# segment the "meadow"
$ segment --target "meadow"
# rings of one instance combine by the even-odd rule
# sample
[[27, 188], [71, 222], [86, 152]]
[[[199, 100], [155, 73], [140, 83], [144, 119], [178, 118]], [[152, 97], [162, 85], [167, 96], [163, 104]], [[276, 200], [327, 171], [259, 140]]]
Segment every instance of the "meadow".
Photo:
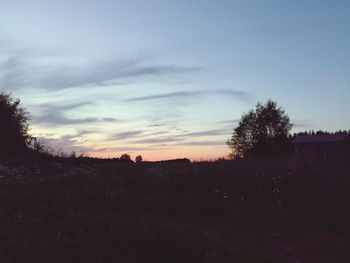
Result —
[[346, 163], [307, 163], [297, 164], [289, 159], [264, 161], [225, 161], [188, 163], [184, 162], [140, 163], [108, 161], [102, 162], [77, 158], [58, 158], [29, 164], [0, 166], [0, 262], [350, 262], [350, 191], [350, 165]]

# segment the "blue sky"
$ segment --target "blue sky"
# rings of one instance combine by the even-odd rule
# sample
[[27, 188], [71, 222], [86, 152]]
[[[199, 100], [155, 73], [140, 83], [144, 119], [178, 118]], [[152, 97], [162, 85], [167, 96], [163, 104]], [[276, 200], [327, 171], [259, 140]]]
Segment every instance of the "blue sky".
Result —
[[31, 115], [31, 132], [36, 136], [42, 138], [58, 149], [82, 151], [94, 156], [114, 157], [126, 152], [134, 156], [141, 153], [148, 160], [184, 157], [209, 159], [227, 155], [229, 151], [225, 143], [242, 114], [252, 108], [259, 101], [263, 102], [271, 98], [284, 108], [295, 125], [293, 131], [320, 129], [332, 131], [350, 128], [350, 1], [344, 1], [183, 1], [150, 0], [146, 1], [65, 1], [4, 0], [0, 2], [0, 90], [9, 92], [20, 98]]

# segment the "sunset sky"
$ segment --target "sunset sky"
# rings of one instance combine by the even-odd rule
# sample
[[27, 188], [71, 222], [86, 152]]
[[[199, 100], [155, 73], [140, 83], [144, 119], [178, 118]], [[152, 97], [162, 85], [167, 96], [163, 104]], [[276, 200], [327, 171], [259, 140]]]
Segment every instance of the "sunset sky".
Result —
[[1, 0], [0, 5], [0, 91], [6, 91], [21, 99], [23, 105], [30, 113], [31, 134], [46, 141], [58, 150], [82, 152], [98, 157], [116, 157], [128, 152], [133, 158], [140, 153], [147, 160], [154, 160], [187, 157], [193, 159], [211, 159], [227, 155], [230, 151], [225, 144], [242, 114], [253, 108], [258, 101], [263, 102], [271, 98], [286, 110], [294, 124], [293, 131], [314, 130], [321, 129], [331, 131], [350, 129], [350, 1], [295, 0], [285, 1], [244, 0], [240, 1], [172, 0], [101, 0], [97, 1], [75, 0], [48, 1], [44, 0]]

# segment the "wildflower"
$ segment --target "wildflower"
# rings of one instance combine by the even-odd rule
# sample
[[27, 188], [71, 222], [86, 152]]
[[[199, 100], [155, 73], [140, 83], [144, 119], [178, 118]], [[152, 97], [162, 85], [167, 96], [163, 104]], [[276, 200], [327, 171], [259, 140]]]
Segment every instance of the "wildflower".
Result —
[[273, 193], [279, 193], [280, 191], [280, 189], [278, 188], [274, 188], [273, 191]]

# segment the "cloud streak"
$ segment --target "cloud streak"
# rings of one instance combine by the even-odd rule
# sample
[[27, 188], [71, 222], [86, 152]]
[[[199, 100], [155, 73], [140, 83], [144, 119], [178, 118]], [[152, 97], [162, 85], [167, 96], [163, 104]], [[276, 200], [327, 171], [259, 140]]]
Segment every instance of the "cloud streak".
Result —
[[141, 61], [136, 61], [132, 60], [119, 62], [117, 59], [116, 61], [97, 63], [91, 66], [76, 68], [72, 67], [59, 71], [57, 69], [53, 69], [49, 76], [41, 80], [41, 86], [56, 90], [74, 87], [78, 87], [92, 85], [105, 85], [109, 82], [118, 80], [129, 81], [134, 81], [138, 79], [150, 76], [155, 77], [192, 73], [200, 70], [200, 67], [191, 67], [172, 65], [143, 65]]
[[130, 98], [125, 99], [125, 101], [133, 102], [142, 101], [158, 100], [163, 99], [169, 99], [167, 100], [176, 99], [180, 99], [195, 98], [202, 97], [208, 95], [217, 96], [219, 95], [224, 96], [228, 96], [237, 99], [245, 101], [249, 101], [251, 99], [251, 95], [248, 93], [244, 91], [240, 91], [227, 89], [220, 89], [216, 90], [212, 90], [194, 91], [185, 91], [166, 93], [160, 94], [156, 94], [145, 96], [136, 97]]
[[156, 137], [146, 138], [138, 140], [134, 140], [133, 143], [142, 144], [157, 144], [166, 143], [183, 142], [189, 139], [193, 139], [203, 137], [211, 137], [225, 135], [231, 133], [225, 129], [221, 129], [219, 130], [211, 130], [196, 132], [190, 132], [179, 134], [170, 135], [163, 137]]
[[[0, 53], [0, 68], [2, 72], [0, 72], [0, 84], [8, 89], [13, 90], [33, 87], [48, 90], [60, 90], [69, 88], [89, 86], [92, 85], [104, 86], [109, 84], [134, 82], [149, 77], [168, 77], [199, 72], [203, 70], [200, 66], [188, 66], [172, 64], [156, 64], [141, 58], [113, 59], [106, 61], [101, 60], [81, 63], [78, 66], [79, 60], [74, 63], [63, 62], [59, 63], [55, 57], [50, 58], [56, 63], [49, 62], [43, 63], [49, 58], [44, 54], [30, 54], [29, 48], [27, 53], [22, 50], [6, 50]], [[41, 64], [35, 63], [40, 60]]]
[[314, 126], [314, 124], [310, 121], [312, 120], [304, 119], [294, 119], [293, 121], [292, 119], [293, 127], [293, 128], [300, 129], [308, 129]]
[[109, 136], [110, 139], [117, 140], [123, 140], [137, 137], [143, 134], [143, 131], [137, 130], [135, 131], [129, 131], [116, 133]]
[[118, 119], [114, 118], [99, 118], [95, 117], [79, 118], [72, 118], [66, 117], [61, 113], [55, 113], [54, 115], [50, 114], [50, 115], [46, 114], [35, 116], [32, 118], [34, 123], [38, 124], [53, 125], [63, 125], [84, 124], [93, 123], [106, 122], [115, 122], [119, 121]]
[[224, 141], [220, 141], [222, 140], [218, 141], [201, 141], [185, 142], [179, 144], [179, 145], [188, 146], [221, 146], [225, 145]]
[[108, 117], [95, 117], [75, 118], [67, 117], [67, 113], [68, 111], [82, 107], [93, 103], [89, 102], [80, 102], [78, 103], [74, 103], [58, 105], [44, 104], [38, 106], [40, 113], [38, 114], [33, 114], [32, 122], [36, 124], [49, 125], [65, 125], [84, 124], [104, 122], [120, 122], [121, 120], [116, 118]]

